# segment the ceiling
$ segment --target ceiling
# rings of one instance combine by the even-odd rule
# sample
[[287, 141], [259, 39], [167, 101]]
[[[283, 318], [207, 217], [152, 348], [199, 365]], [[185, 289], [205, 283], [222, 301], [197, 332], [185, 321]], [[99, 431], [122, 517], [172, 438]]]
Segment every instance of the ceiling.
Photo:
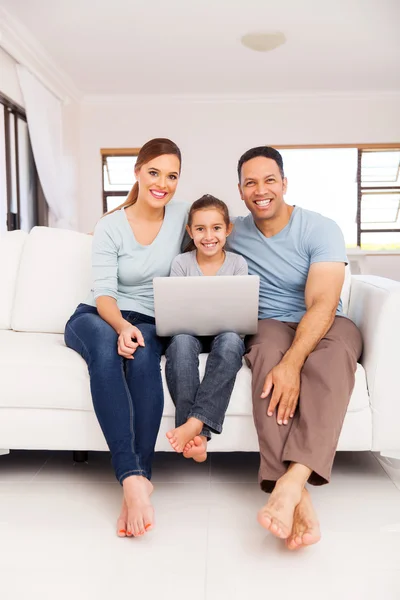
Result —
[[[400, 90], [400, 0], [218, 0], [52, 0], [0, 0], [0, 6], [26, 27], [63, 74], [69, 76], [81, 93], [89, 95], [160, 94], [263, 94], [317, 92], [383, 92]], [[268, 53], [254, 52], [240, 45], [240, 38], [249, 31], [283, 31], [287, 39], [286, 44]]]

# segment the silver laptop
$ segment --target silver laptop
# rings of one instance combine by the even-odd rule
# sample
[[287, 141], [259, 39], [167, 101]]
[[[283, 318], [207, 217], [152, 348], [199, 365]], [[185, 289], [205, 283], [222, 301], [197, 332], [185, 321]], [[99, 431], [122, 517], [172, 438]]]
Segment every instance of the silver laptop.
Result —
[[249, 276], [209, 276], [187, 277], [157, 277], [153, 279], [155, 309], [156, 331], [159, 336], [169, 336], [184, 333], [200, 336], [207, 336], [216, 335], [223, 332], [233, 331], [241, 335], [254, 334], [257, 330], [258, 316], [259, 276]]

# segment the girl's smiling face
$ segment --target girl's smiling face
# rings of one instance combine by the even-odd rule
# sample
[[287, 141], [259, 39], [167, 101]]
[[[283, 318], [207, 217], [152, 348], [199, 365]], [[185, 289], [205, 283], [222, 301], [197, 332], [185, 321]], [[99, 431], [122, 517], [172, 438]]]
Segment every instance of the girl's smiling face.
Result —
[[209, 208], [195, 211], [192, 217], [191, 227], [187, 226], [187, 231], [193, 240], [198, 252], [205, 257], [213, 257], [222, 252], [226, 242], [226, 238], [231, 232], [233, 226], [231, 223], [227, 228], [224, 217], [220, 211], [214, 208]]

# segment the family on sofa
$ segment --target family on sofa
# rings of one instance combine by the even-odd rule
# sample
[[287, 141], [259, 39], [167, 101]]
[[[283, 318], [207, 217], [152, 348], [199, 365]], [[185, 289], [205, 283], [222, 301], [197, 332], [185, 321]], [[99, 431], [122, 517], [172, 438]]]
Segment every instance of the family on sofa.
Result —
[[[141, 536], [154, 527], [154, 511], [150, 501], [152, 461], [163, 409], [163, 392], [160, 368], [161, 355], [165, 352], [167, 384], [176, 407], [176, 426], [166, 434], [173, 449], [200, 463], [207, 458], [207, 445], [213, 434], [221, 434], [224, 417], [243, 355], [252, 372], [253, 415], [260, 446], [259, 486], [271, 496], [258, 515], [259, 523], [293, 550], [320, 541], [319, 523], [305, 482], [315, 485], [328, 484], [338, 440], [354, 384], [356, 365], [362, 349], [361, 335], [355, 324], [343, 315], [340, 296], [345, 274], [346, 254], [343, 236], [337, 224], [317, 213], [284, 203], [287, 182], [280, 153], [271, 147], [258, 147], [245, 152], [238, 162], [239, 192], [250, 214], [231, 222], [226, 204], [210, 195], [202, 196], [188, 211], [186, 203], [172, 202], [181, 171], [181, 150], [168, 139], [153, 139], [142, 147], [135, 165], [136, 182], [123, 205], [102, 218], [95, 228], [93, 243], [93, 290], [70, 318], [65, 329], [65, 344], [80, 354], [88, 365], [94, 410], [110, 450], [116, 476], [123, 489], [123, 503], [116, 530], [119, 537]], [[179, 334], [166, 341], [156, 335], [152, 279], [161, 276], [243, 275], [247, 273], [260, 276], [258, 333], [243, 339], [233, 331], [208, 338]], [[198, 369], [198, 355], [207, 348], [209, 354], [205, 375], [200, 384]], [[187, 232], [192, 240], [189, 249], [184, 239]]]

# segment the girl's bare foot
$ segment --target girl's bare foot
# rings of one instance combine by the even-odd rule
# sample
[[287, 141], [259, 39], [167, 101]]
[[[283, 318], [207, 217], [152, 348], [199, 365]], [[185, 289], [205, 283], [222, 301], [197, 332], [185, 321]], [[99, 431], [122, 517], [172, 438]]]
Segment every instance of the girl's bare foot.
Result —
[[[142, 476], [133, 475], [128, 477], [123, 481], [124, 499], [126, 506], [126, 512], [122, 512], [117, 525], [121, 531], [121, 537], [124, 537], [122, 530], [126, 529], [126, 535], [140, 536], [154, 527], [154, 510], [150, 500], [150, 496], [153, 490], [153, 486], [148, 479]], [[125, 517], [126, 528], [121, 525]]]
[[293, 524], [294, 512], [302, 497], [302, 487], [285, 474], [277, 483], [266, 505], [258, 512], [258, 520], [260, 524], [278, 538], [286, 539], [290, 536]]
[[194, 439], [189, 441], [186, 445], [184, 449], [183, 454], [185, 458], [192, 458], [197, 462], [204, 462], [207, 458], [207, 438], [204, 436], [195, 436]]
[[193, 440], [201, 432], [203, 427], [203, 423], [198, 419], [191, 416], [186, 423], [181, 426], [169, 431], [166, 435], [171, 445], [176, 452], [181, 453], [190, 440]]
[[308, 491], [305, 488], [302, 493], [301, 501], [295, 509], [294, 518], [291, 534], [286, 541], [287, 545], [290, 550], [294, 550], [317, 543], [321, 537], [319, 522]]

